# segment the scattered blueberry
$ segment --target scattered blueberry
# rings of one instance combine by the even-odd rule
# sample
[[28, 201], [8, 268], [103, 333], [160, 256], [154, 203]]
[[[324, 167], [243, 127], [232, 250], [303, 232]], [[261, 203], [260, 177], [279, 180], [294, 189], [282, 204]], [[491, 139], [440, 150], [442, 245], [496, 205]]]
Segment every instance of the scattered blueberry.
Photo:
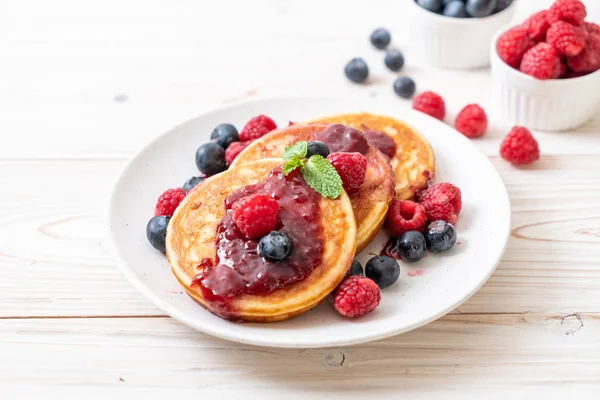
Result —
[[424, 231], [424, 235], [428, 250], [435, 253], [445, 251], [453, 247], [457, 240], [457, 236], [453, 225], [442, 220], [430, 222]]
[[352, 262], [351, 267], [347, 274], [347, 276], [357, 275], [360, 276], [364, 275], [363, 267], [361, 263], [355, 259]]
[[164, 253], [166, 251], [165, 240], [168, 226], [171, 216], [156, 216], [149, 220], [147, 225], [146, 230], [147, 237], [151, 245], [156, 249]]
[[220, 146], [226, 149], [231, 143], [239, 141], [239, 137], [237, 129], [231, 124], [227, 123], [223, 123], [215, 127], [211, 134], [211, 140], [215, 140]]
[[496, 7], [495, 12], [499, 12], [502, 11], [510, 6], [513, 2], [513, 0], [498, 0], [498, 3]]
[[422, 234], [417, 231], [408, 231], [398, 238], [395, 245], [395, 250], [403, 260], [410, 263], [419, 261], [424, 256], [426, 248], [426, 243]]
[[345, 74], [352, 82], [357, 83], [363, 83], [367, 79], [369, 72], [368, 67], [365, 61], [361, 58], [354, 58], [349, 61], [345, 67]]
[[466, 10], [468, 14], [473, 17], [479, 18], [486, 17], [490, 15], [495, 11], [498, 1], [499, 0], [467, 0], [466, 5]]
[[396, 79], [393, 86], [396, 94], [401, 97], [406, 99], [410, 99], [414, 94], [416, 90], [416, 86], [414, 81], [408, 77], [401, 77]]
[[260, 239], [259, 244], [259, 254], [263, 257], [273, 261], [281, 261], [288, 257], [292, 250], [292, 240], [284, 233], [277, 231], [273, 231]]
[[365, 269], [365, 275], [376, 283], [380, 289], [384, 289], [394, 284], [398, 280], [400, 273], [400, 267], [397, 261], [393, 258], [386, 256], [375, 256], [368, 260]]
[[466, 11], [465, 5], [466, 4], [459, 0], [454, 0], [446, 5], [443, 11], [443, 15], [450, 17], [459, 18], [468, 18], [468, 15]]
[[[456, 0], [443, 0], [442, 3], [442, 7], [445, 7], [450, 3], [454, 1], [458, 1]], [[467, 0], [457, 0], [460, 1], [464, 3]]]
[[313, 155], [320, 155], [323, 157], [327, 157], [330, 153], [330, 151], [328, 147], [324, 142], [318, 141], [309, 141], [308, 144], [307, 158], [309, 158]]
[[378, 49], [384, 49], [390, 44], [391, 40], [391, 36], [388, 30], [381, 28], [377, 28], [371, 35], [370, 39], [372, 44]]
[[208, 176], [214, 175], [223, 171], [226, 169], [225, 156], [225, 149], [216, 143], [212, 142], [210, 143], [205, 143], [198, 148], [196, 154], [196, 164], [199, 170], [204, 174]]
[[391, 70], [395, 72], [400, 71], [404, 65], [404, 57], [402, 53], [398, 50], [391, 50], [386, 53], [384, 59], [385, 65]]
[[193, 177], [186, 181], [182, 187], [184, 190], [185, 194], [187, 194], [189, 190], [190, 190], [195, 187], [195, 186], [207, 178], [203, 177]]
[[438, 13], [442, 11], [442, 0], [416, 0], [417, 4], [431, 12]]

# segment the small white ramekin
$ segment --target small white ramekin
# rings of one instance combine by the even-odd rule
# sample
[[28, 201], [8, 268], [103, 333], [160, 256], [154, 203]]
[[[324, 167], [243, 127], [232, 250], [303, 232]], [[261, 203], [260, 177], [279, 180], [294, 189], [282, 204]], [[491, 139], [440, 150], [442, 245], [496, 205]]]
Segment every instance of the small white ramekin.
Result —
[[504, 27], [495, 34], [490, 45], [492, 79], [494, 83], [495, 96], [503, 119], [513, 125], [518, 125], [537, 130], [548, 131], [561, 131], [573, 129], [585, 123], [595, 116], [600, 110], [600, 71], [577, 78], [549, 80], [538, 80], [511, 67], [502, 61], [499, 57], [496, 50], [496, 43], [500, 35], [511, 27]]
[[506, 9], [496, 14], [482, 18], [456, 18], [448, 17], [431, 12], [421, 7], [413, 0], [403, 0], [411, 4], [412, 11], [410, 29], [411, 42], [415, 51], [428, 63], [436, 67], [455, 69], [468, 69], [482, 67], [489, 65], [489, 41], [499, 28], [510, 23], [514, 13], [516, 0]]

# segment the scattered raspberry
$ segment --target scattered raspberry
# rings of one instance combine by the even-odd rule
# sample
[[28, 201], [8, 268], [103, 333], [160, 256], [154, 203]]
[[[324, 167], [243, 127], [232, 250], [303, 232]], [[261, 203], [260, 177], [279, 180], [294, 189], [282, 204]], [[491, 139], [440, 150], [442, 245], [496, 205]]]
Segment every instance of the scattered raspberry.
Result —
[[274, 199], [264, 194], [255, 194], [243, 198], [234, 203], [232, 207], [233, 215], [233, 219], [237, 226], [244, 235], [250, 239], [262, 237], [271, 231], [275, 229], [277, 222], [279, 206], [278, 202]]
[[455, 128], [464, 135], [470, 138], [475, 138], [484, 134], [487, 129], [488, 123], [487, 116], [483, 108], [476, 104], [469, 104], [462, 109], [456, 117]]
[[561, 61], [560, 68], [560, 73], [559, 78], [566, 78], [568, 75], [569, 71], [567, 66], [564, 61]]
[[575, 56], [582, 51], [586, 44], [586, 39], [588, 34], [585, 28], [573, 25], [567, 22], [562, 21], [558, 21], [550, 27], [547, 33], [547, 43], [551, 44], [561, 54], [571, 57]]
[[427, 215], [425, 209], [422, 205], [412, 201], [393, 200], [390, 206], [387, 217], [386, 225], [392, 236], [397, 237], [401, 236], [404, 233], [413, 230], [422, 231], [427, 221]]
[[559, 78], [560, 72], [560, 58], [555, 48], [547, 43], [543, 42], [536, 45], [526, 52], [521, 63], [520, 70], [524, 73], [534, 77], [534, 78], [542, 80]]
[[587, 14], [585, 6], [580, 0], [556, 0], [550, 8], [548, 14], [548, 20], [551, 25], [561, 20], [577, 25], [581, 25]]
[[529, 38], [536, 42], [545, 41], [547, 30], [551, 27], [547, 19], [548, 17], [548, 10], [542, 10], [532, 15], [526, 20], [524, 22], [522, 26], [527, 32]]
[[443, 182], [432, 185], [419, 196], [419, 201], [426, 211], [430, 221], [443, 220], [452, 224], [456, 223], [459, 214], [462, 208], [462, 195], [459, 188], [449, 183]]
[[367, 164], [367, 159], [362, 154], [355, 152], [352, 153], [340, 152], [328, 154], [327, 159], [329, 160], [340, 176], [344, 188], [349, 195], [358, 191], [364, 182]]
[[515, 126], [512, 129], [502, 141], [500, 149], [500, 154], [503, 159], [517, 165], [524, 164], [528, 164], [539, 159], [540, 154], [539, 147], [537, 142], [529, 130], [523, 127]]
[[172, 216], [176, 209], [184, 198], [185, 196], [185, 192], [183, 188], [174, 188], [166, 191], [158, 197], [157, 203], [155, 207], [155, 216]]
[[600, 36], [600, 25], [594, 24], [596, 23], [586, 22], [584, 21], [583, 25], [589, 35], [595, 35]]
[[524, 54], [535, 45], [534, 41], [530, 39], [526, 29], [520, 27], [516, 27], [502, 34], [499, 38], [496, 44], [496, 49], [499, 56], [505, 63], [514, 68], [519, 68]]
[[228, 147], [225, 152], [225, 157], [226, 165], [231, 165], [236, 157], [251, 143], [251, 141], [247, 141], [245, 142], [237, 142], [231, 143]]
[[267, 133], [277, 128], [276, 123], [270, 118], [264, 115], [258, 115], [248, 121], [239, 134], [240, 141], [251, 141], [259, 138], [263, 136]]
[[567, 58], [567, 63], [570, 69], [571, 70], [576, 73], [582, 73], [584, 74], [594, 72], [600, 69], [600, 35], [592, 34], [588, 36], [588, 38], [586, 47], [576, 56]]
[[586, 75], [589, 73], [578, 72], [570, 71], [570, 70], [566, 73], [565, 78], [566, 79], [578, 78]]
[[445, 109], [445, 102], [441, 96], [431, 91], [427, 91], [418, 95], [414, 98], [413, 105], [413, 109], [420, 111], [424, 113], [440, 120], [444, 119], [446, 110]]
[[381, 298], [380, 288], [370, 279], [363, 276], [353, 275], [344, 280], [338, 287], [334, 294], [334, 308], [342, 315], [351, 318], [357, 318], [374, 310], [379, 305]]

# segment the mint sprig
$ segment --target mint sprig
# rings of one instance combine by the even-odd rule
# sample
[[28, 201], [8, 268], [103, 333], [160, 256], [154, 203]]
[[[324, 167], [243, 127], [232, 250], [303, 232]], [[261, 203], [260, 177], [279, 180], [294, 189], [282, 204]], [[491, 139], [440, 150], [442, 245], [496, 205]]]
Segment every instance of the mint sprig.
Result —
[[287, 175], [296, 169], [300, 168], [304, 178], [308, 185], [323, 196], [335, 199], [342, 193], [342, 181], [338, 173], [329, 161], [325, 158], [319, 155], [313, 155], [306, 160], [308, 150], [306, 141], [302, 141], [287, 147], [281, 157], [286, 161], [283, 167], [283, 173]]

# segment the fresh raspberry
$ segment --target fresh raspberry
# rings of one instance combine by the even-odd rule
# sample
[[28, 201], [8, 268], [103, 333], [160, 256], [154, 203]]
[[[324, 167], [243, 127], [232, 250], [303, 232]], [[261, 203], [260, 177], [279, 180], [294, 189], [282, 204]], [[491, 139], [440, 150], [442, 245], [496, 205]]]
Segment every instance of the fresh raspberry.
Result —
[[456, 223], [459, 214], [462, 208], [462, 195], [459, 188], [449, 183], [443, 182], [432, 185], [419, 196], [419, 201], [426, 211], [429, 221], [443, 220], [452, 224]]
[[386, 225], [392, 236], [397, 237], [401, 236], [404, 233], [413, 230], [422, 231], [427, 221], [427, 215], [425, 209], [422, 205], [412, 201], [393, 200], [388, 211]]
[[521, 63], [520, 71], [533, 77], [540, 80], [555, 79], [559, 77], [560, 73], [560, 58], [555, 48], [549, 44], [542, 41], [526, 52]]
[[500, 154], [503, 159], [517, 165], [528, 164], [539, 159], [540, 153], [539, 147], [537, 142], [528, 129], [523, 127], [515, 126], [511, 130], [503, 140], [500, 149]]
[[251, 141], [259, 138], [263, 136], [273, 130], [277, 128], [276, 123], [270, 118], [264, 115], [258, 115], [248, 121], [239, 134], [240, 141]]
[[475, 138], [484, 134], [487, 129], [488, 123], [487, 116], [483, 108], [476, 104], [469, 104], [462, 109], [456, 117], [455, 128], [464, 135], [469, 138]]
[[600, 35], [592, 34], [588, 36], [588, 38], [586, 47], [576, 56], [567, 58], [567, 63], [571, 71], [584, 74], [594, 72], [600, 69]]
[[585, 28], [589, 35], [595, 35], [600, 36], [600, 25], [594, 24], [596, 23], [586, 22], [584, 20], [583, 24], [584, 28]]
[[244, 142], [237, 142], [231, 143], [228, 147], [225, 152], [225, 157], [226, 165], [231, 165], [236, 157], [252, 142], [250, 141], [246, 141]]
[[255, 194], [243, 198], [234, 203], [232, 207], [233, 215], [233, 219], [237, 226], [244, 235], [250, 239], [262, 237], [271, 231], [275, 229], [278, 217], [279, 205], [276, 200], [265, 194]]
[[537, 43], [545, 40], [547, 30], [551, 27], [547, 19], [548, 17], [548, 10], [542, 10], [530, 16], [521, 26], [526, 30], [529, 37], [531, 39]]
[[505, 63], [514, 68], [518, 69], [524, 54], [535, 45], [534, 41], [530, 39], [526, 29], [520, 27], [516, 27], [502, 34], [499, 38], [496, 44], [496, 50], [499, 56]]
[[342, 315], [351, 318], [357, 318], [374, 310], [379, 305], [381, 298], [380, 290], [376, 283], [370, 279], [363, 276], [353, 275], [344, 280], [338, 287], [334, 294], [334, 308]]
[[550, 27], [547, 33], [547, 42], [556, 48], [559, 53], [571, 57], [575, 56], [582, 51], [586, 44], [586, 39], [588, 34], [585, 28], [573, 25], [567, 22], [562, 21], [558, 21]]
[[569, 72], [568, 67], [565, 63], [565, 62], [561, 60], [560, 69], [560, 73], [559, 78], [561, 78], [562, 79], [567, 77]]
[[166, 216], [172, 216], [176, 209], [184, 198], [185, 196], [185, 192], [183, 188], [174, 188], [166, 191], [158, 197], [157, 203], [155, 207], [155, 211], [154, 215], [157, 216], [163, 215]]
[[344, 188], [349, 195], [358, 191], [364, 182], [366, 172], [367, 162], [366, 157], [359, 153], [355, 152], [351, 153], [343, 152], [336, 152], [328, 155], [327, 158], [339, 174]]
[[579, 26], [584, 20], [587, 14], [585, 5], [579, 0], [556, 0], [550, 8], [548, 15], [548, 20], [551, 25], [562, 20]]
[[446, 110], [445, 107], [445, 102], [441, 96], [431, 91], [426, 91], [414, 97], [412, 109], [415, 109], [440, 120], [444, 119]]

